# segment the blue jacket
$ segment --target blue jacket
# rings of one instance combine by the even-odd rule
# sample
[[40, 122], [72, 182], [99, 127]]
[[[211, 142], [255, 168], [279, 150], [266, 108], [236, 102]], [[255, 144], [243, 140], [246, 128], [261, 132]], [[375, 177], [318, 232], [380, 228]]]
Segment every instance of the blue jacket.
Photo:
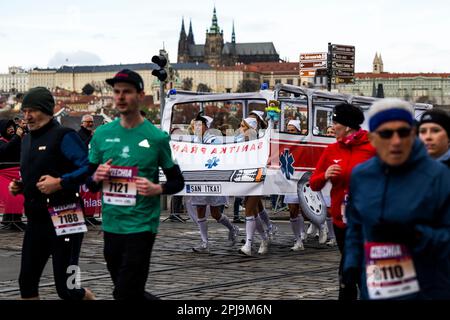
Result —
[[351, 176], [349, 200], [346, 212], [348, 221], [344, 254], [344, 274], [351, 268], [359, 268], [361, 272], [361, 299], [368, 299], [365, 270], [364, 242], [374, 242], [381, 234], [374, 234], [381, 229], [374, 227], [382, 221], [411, 227], [419, 236], [417, 242], [408, 246], [414, 264], [420, 289], [420, 293], [405, 298], [428, 299], [450, 299], [450, 170], [445, 166], [429, 157], [422, 143], [416, 138], [410, 157], [404, 165], [396, 168], [385, 166], [377, 156], [355, 167]]

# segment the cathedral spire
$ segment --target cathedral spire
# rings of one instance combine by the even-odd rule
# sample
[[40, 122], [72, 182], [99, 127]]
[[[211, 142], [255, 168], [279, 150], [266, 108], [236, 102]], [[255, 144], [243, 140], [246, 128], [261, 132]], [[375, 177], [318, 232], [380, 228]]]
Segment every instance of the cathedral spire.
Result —
[[189, 28], [189, 32], [187, 38], [189, 44], [195, 44], [194, 36], [192, 28], [192, 22], [190, 19]]
[[184, 19], [184, 15], [182, 18], [182, 23], [180, 35], [183, 35], [183, 33], [185, 37], [186, 35], [185, 28]]
[[234, 24], [234, 20], [233, 19], [232, 30], [232, 44], [235, 44], [236, 43], [235, 32]]
[[215, 34], [220, 33], [220, 27], [219, 29], [216, 13], [216, 9], [214, 5], [214, 7], [212, 21], [212, 25], [209, 32]]

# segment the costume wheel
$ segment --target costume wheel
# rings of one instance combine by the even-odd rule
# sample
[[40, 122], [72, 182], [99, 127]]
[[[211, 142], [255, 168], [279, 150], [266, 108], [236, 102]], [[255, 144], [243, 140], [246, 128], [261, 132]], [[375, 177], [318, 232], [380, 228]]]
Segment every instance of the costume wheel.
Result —
[[297, 192], [301, 209], [305, 216], [309, 218], [313, 224], [317, 226], [321, 225], [325, 220], [327, 216], [327, 210], [325, 202], [321, 192], [316, 192], [311, 190], [309, 180], [311, 173], [307, 171], [302, 177], [299, 181], [297, 185]]

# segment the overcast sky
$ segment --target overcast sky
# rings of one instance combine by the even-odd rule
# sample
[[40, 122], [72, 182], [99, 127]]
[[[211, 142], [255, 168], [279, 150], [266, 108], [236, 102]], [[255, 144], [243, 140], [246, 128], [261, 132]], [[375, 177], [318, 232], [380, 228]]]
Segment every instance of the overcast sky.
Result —
[[62, 65], [117, 64], [150, 62], [151, 58], [164, 44], [169, 53], [171, 62], [176, 62], [178, 42], [182, 17], [184, 16], [187, 30], [191, 18], [196, 44], [204, 43], [206, 29], [210, 27], [214, 4], [217, 10], [218, 23], [224, 34], [225, 41], [231, 41], [232, 23], [234, 19], [237, 42], [273, 42], [281, 58], [297, 63], [300, 53], [326, 51], [328, 42], [356, 46], [356, 72], [371, 71], [375, 52], [381, 52], [385, 70], [391, 72], [450, 72], [450, 18], [450, 0], [382, 0], [378, 1], [338, 0], [175, 0], [168, 1], [138, 0], [117, 1], [113, 0], [80, 0], [76, 1], [60, 0], [0, 0], [0, 6], [0, 73], [6, 73], [8, 66], [37, 67], [58, 67]]

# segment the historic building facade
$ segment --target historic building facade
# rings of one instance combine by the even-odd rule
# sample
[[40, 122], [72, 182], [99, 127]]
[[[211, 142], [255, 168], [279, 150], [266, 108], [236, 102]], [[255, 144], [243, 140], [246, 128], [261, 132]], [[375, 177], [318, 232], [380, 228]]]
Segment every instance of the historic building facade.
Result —
[[185, 27], [183, 18], [178, 47], [177, 63], [193, 62], [206, 63], [212, 66], [231, 66], [240, 63], [249, 64], [255, 62], [278, 62], [280, 59], [272, 42], [248, 43], [236, 43], [236, 37], [233, 23], [231, 42], [225, 42], [223, 32], [220, 28], [217, 20], [216, 9], [214, 8], [211, 28], [206, 31], [206, 37], [205, 44], [195, 44], [194, 35], [192, 29], [192, 22], [190, 22], [188, 34], [186, 34]]
[[13, 66], [8, 68], [8, 73], [0, 74], [0, 92], [8, 93], [12, 93], [23, 92], [27, 91], [29, 87], [29, 77], [28, 72], [20, 67], [15, 67]]
[[373, 73], [355, 73], [355, 84], [343, 85], [338, 86], [339, 92], [368, 96], [376, 96], [380, 84], [382, 84], [384, 97], [396, 97], [415, 102], [424, 102], [450, 109], [450, 73], [396, 73], [384, 72], [383, 62], [380, 54], [376, 54], [373, 63]]

